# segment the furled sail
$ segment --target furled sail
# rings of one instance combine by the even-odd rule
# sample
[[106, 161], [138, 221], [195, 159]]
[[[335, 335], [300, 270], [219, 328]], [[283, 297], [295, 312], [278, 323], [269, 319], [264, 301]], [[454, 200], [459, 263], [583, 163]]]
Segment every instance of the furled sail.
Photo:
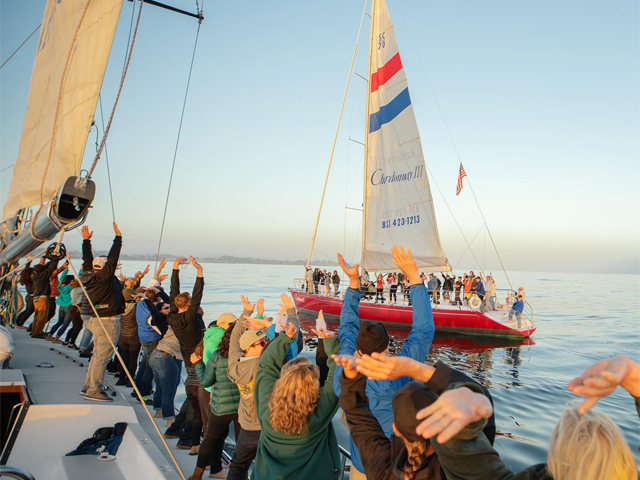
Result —
[[52, 198], [68, 177], [78, 173], [112, 44], [123, 0], [48, 0], [45, 10], [32, 74], [28, 101], [19, 150], [6, 203], [3, 212], [3, 220], [14, 216], [19, 209], [40, 204]]
[[364, 246], [362, 257], [362, 267], [368, 270], [390, 270], [396, 268], [392, 261], [391, 248], [395, 243], [410, 247], [417, 265], [430, 271], [448, 271], [450, 268], [442, 250], [435, 215], [432, 196], [426, 171], [420, 138], [408, 88], [407, 80], [396, 40], [393, 26], [384, 0], [374, 0], [371, 34], [369, 92], [366, 159], [365, 164]]

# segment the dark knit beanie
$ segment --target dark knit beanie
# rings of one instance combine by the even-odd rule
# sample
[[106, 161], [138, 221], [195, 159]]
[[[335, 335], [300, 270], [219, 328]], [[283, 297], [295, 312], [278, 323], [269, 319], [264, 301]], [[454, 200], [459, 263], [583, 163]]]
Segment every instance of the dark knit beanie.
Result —
[[407, 384], [394, 395], [392, 402], [392, 406], [394, 417], [394, 422], [399, 433], [410, 442], [425, 441], [425, 439], [416, 433], [416, 428], [423, 420], [416, 420], [416, 415], [419, 411], [435, 402], [438, 397], [421, 382], [414, 381]]
[[360, 323], [359, 332], [356, 341], [357, 350], [363, 354], [371, 355], [371, 353], [376, 352], [380, 353], [387, 349], [389, 342], [389, 335], [385, 327], [380, 322], [362, 321]]

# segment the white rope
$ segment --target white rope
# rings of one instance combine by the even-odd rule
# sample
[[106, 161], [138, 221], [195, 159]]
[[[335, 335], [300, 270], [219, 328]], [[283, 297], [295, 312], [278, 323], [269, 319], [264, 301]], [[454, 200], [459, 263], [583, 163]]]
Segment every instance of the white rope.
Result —
[[183, 480], [187, 480], [176, 459], [171, 451], [146, 404], [135, 382], [107, 331], [101, 318], [90, 299], [87, 291], [78, 273], [72, 263], [70, 255], [67, 252], [67, 257], [70, 266], [74, 272], [80, 286], [82, 290], [86, 300], [90, 306], [99, 322], [101, 327], [121, 366], [123, 371], [126, 375], [151, 422], [154, 428], [158, 434], [169, 455], [182, 479]]

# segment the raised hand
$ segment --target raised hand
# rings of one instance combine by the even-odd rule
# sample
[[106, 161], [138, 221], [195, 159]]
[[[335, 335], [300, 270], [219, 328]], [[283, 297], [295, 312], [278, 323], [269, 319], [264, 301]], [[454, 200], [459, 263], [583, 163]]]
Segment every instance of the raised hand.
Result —
[[255, 308], [255, 304], [251, 304], [248, 299], [249, 298], [242, 295], [240, 297], [243, 305], [243, 309], [246, 311], [250, 311], [251, 313], [253, 312]]
[[348, 355], [338, 355], [332, 354], [331, 358], [335, 361], [336, 365], [343, 367], [343, 371], [346, 378], [351, 379], [355, 378], [358, 374], [356, 367], [356, 360], [354, 356]]
[[327, 328], [326, 322], [325, 322], [322, 310], [318, 311], [318, 316], [316, 320], [316, 329], [319, 330], [326, 330]]
[[287, 336], [292, 339], [294, 338], [297, 332], [297, 328], [296, 327], [293, 323], [289, 322], [285, 324], [284, 322], [279, 322], [280, 327], [281, 327]]
[[[159, 261], [158, 271], [162, 271], [165, 268], [166, 264], [166, 260], [164, 257]], [[146, 267], [148, 268], [144, 271], [147, 272], [149, 271], [149, 266]]]
[[596, 363], [591, 366], [581, 375], [573, 379], [568, 385], [568, 389], [572, 391], [574, 395], [578, 395], [586, 397], [584, 401], [580, 406], [578, 410], [578, 414], [583, 414], [595, 405], [600, 399], [609, 395], [614, 392], [619, 385], [635, 397], [640, 397], [640, 366], [628, 358], [623, 356], [619, 356], [612, 359], [603, 360]]
[[122, 235], [120, 231], [116, 222], [113, 222], [113, 229], [115, 233], [115, 235], [121, 237]]
[[284, 293], [280, 296], [282, 302], [281, 306], [282, 306], [287, 310], [292, 308], [296, 308], [291, 298], [288, 294]]
[[202, 360], [202, 358], [195, 353], [192, 353], [190, 357], [190, 360], [193, 365], [194, 363], [194, 365]]
[[164, 275], [160, 275], [157, 279], [159, 283], [161, 283], [168, 278], [169, 275], [167, 274], [162, 274]]
[[493, 411], [491, 403], [485, 395], [473, 392], [466, 387], [462, 387], [444, 392], [434, 403], [418, 412], [416, 416], [418, 420], [426, 419], [416, 427], [416, 433], [427, 439], [437, 436], [437, 441], [442, 444], [447, 442], [468, 425], [484, 418], [489, 418]]
[[119, 272], [118, 277], [122, 282], [125, 282], [126, 280], [126, 278], [124, 274], [120, 273]]
[[179, 257], [174, 260], [173, 268], [174, 270], [178, 269], [180, 265], [184, 265], [190, 263], [183, 257]]
[[[141, 274], [143, 277], [149, 273], [150, 269], [150, 265], [147, 265], [147, 266], [143, 272], [137, 272], [137, 274]], [[163, 260], [164, 262], [164, 259]]]
[[258, 299], [256, 303], [257, 309], [257, 315], [262, 316], [264, 313], [264, 299]]
[[321, 329], [311, 329], [311, 330], [314, 334], [320, 338], [327, 339], [328, 339], [332, 338], [336, 336], [336, 333], [329, 330], [320, 328]]
[[371, 356], [365, 355], [357, 359], [357, 370], [364, 375], [373, 380], [393, 380], [401, 377], [408, 376], [412, 377], [424, 382], [428, 381], [435, 370], [434, 368], [410, 358], [402, 356], [388, 356], [374, 351]]
[[81, 229], [81, 233], [84, 240], [89, 240], [92, 238], [93, 232], [89, 230], [89, 227], [85, 225]]
[[352, 268], [348, 263], [346, 263], [342, 255], [339, 252], [337, 255], [337, 259], [340, 266], [344, 272], [350, 279], [350, 288], [358, 290], [360, 285], [359, 270], [359, 264], [355, 264]]
[[243, 325], [246, 329], [253, 330], [258, 330], [263, 328], [268, 329], [271, 325], [272, 318], [268, 317], [269, 318], [260, 319], [245, 315], [243, 315]]
[[406, 252], [402, 245], [398, 246], [394, 245], [392, 248], [393, 260], [395, 264], [407, 277], [412, 285], [421, 283], [421, 281], [417, 266], [411, 254], [411, 249], [409, 248]]

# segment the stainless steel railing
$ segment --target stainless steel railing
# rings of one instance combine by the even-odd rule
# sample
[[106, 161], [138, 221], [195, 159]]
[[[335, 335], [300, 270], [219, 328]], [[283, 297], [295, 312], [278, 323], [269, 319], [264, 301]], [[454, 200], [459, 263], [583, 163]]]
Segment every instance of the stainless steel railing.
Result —
[[0, 468], [0, 476], [6, 476], [22, 480], [36, 480], [34, 476], [30, 472], [14, 467], [3, 465]]

